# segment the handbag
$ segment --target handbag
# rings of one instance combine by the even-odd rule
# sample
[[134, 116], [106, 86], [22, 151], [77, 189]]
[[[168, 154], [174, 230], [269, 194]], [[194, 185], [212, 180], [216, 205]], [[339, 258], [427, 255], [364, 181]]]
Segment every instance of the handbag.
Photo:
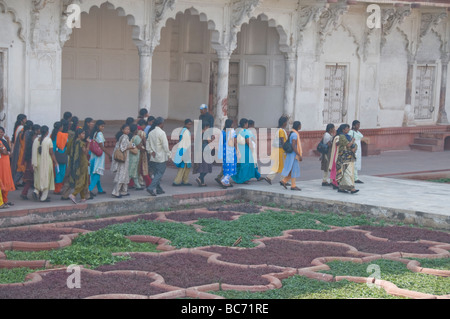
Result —
[[287, 153], [292, 153], [294, 150], [291, 142], [290, 141], [290, 137], [292, 133], [292, 131], [289, 135], [289, 136], [287, 140], [283, 145], [283, 150]]
[[58, 147], [55, 152], [55, 157], [58, 164], [67, 164], [68, 162], [68, 155], [66, 153], [62, 153], [58, 151]]
[[323, 139], [318, 143], [317, 147], [317, 151], [321, 153], [322, 154], [327, 154], [328, 152], [329, 147], [328, 144], [323, 143]]
[[114, 152], [114, 159], [116, 162], [123, 163], [126, 161], [126, 152], [122, 152], [120, 148], [117, 148]]
[[89, 148], [89, 149], [92, 153], [98, 157], [102, 156], [103, 152], [103, 151], [100, 147], [98, 142], [95, 140], [95, 136], [90, 143]]
[[123, 136], [122, 136], [118, 142], [117, 141], [116, 147], [114, 151], [114, 156], [113, 156], [115, 161], [121, 163], [125, 163], [127, 156], [126, 151], [124, 152], [122, 152], [120, 146]]

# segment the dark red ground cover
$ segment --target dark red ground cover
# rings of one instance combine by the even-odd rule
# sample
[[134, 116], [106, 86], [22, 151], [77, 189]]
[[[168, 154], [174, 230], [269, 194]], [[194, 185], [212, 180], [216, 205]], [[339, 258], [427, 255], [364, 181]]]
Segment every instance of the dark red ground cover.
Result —
[[393, 241], [411, 241], [424, 240], [435, 241], [445, 243], [450, 243], [450, 233], [439, 231], [425, 229], [419, 228], [415, 228], [403, 226], [380, 227], [374, 226], [361, 226], [358, 228], [370, 231], [372, 235], [377, 237], [386, 238]]
[[228, 221], [232, 220], [232, 216], [234, 216], [238, 214], [234, 212], [219, 212], [211, 214], [212, 213], [197, 213], [193, 212], [185, 213], [175, 212], [173, 213], [167, 213], [165, 214], [168, 219], [175, 221], [181, 222], [198, 220], [199, 219], [203, 219], [212, 218], [221, 220]]
[[150, 285], [154, 280], [145, 276], [139, 275], [103, 274], [100, 276], [93, 275], [87, 272], [81, 271], [80, 278], [81, 288], [76, 288], [70, 289], [67, 285], [67, 280], [72, 273], [64, 270], [52, 271], [42, 276], [43, 280], [39, 282], [24, 286], [16, 287], [12, 287], [0, 286], [0, 299], [80, 299], [101, 294], [112, 294], [117, 293], [124, 294], [153, 295], [166, 292], [166, 291]]
[[394, 241], [387, 241], [387, 242], [372, 240], [366, 237], [364, 233], [355, 231], [347, 230], [327, 231], [323, 232], [311, 231], [305, 230], [307, 231], [295, 231], [291, 233], [292, 239], [306, 241], [325, 241], [345, 243], [354, 247], [361, 252], [376, 254], [386, 254], [396, 252], [426, 254], [434, 254], [434, 252], [428, 249], [429, 245], [414, 243], [401, 243]]
[[56, 230], [48, 230], [31, 229], [27, 230], [0, 230], [0, 242], [16, 241], [29, 242], [52, 242], [61, 240], [60, 235], [63, 235], [67, 233]]
[[235, 204], [235, 205], [216, 207], [212, 208], [208, 208], [208, 210], [213, 211], [230, 211], [244, 213], [252, 214], [253, 213], [259, 213], [261, 210], [261, 208], [257, 206], [250, 204]]
[[272, 267], [264, 267], [264, 269], [243, 269], [230, 266], [219, 265], [212, 263], [207, 263], [207, 258], [199, 255], [184, 253], [154, 256], [142, 255], [133, 255], [131, 260], [119, 262], [114, 265], [106, 265], [98, 267], [97, 270], [103, 271], [120, 270], [138, 270], [158, 273], [164, 278], [166, 284], [182, 288], [216, 283], [240, 285], [264, 285], [269, 284], [269, 281], [260, 275], [280, 271]]
[[311, 266], [311, 263], [315, 258], [327, 256], [354, 257], [346, 252], [350, 249], [343, 247], [338, 247], [325, 244], [307, 244], [290, 240], [276, 239], [265, 241], [265, 248], [260, 248], [238, 249], [226, 247], [212, 247], [205, 250], [221, 254], [219, 260], [235, 263], [255, 265], [264, 264], [284, 267], [301, 268]]
[[106, 227], [111, 225], [124, 223], [135, 222], [139, 220], [148, 220], [152, 221], [159, 217], [155, 214], [144, 214], [146, 215], [132, 216], [130, 218], [122, 219], [117, 219], [113, 218], [109, 219], [104, 219], [96, 221], [89, 220], [84, 223], [77, 223], [74, 227], [91, 231], [95, 231]]

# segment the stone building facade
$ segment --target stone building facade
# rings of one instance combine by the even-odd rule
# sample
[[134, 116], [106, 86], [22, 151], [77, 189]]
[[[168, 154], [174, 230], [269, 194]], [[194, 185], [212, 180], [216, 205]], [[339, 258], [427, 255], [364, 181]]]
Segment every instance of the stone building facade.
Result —
[[280, 116], [285, 115], [302, 122], [306, 146], [312, 149], [328, 123], [350, 123], [357, 118], [372, 137], [372, 149], [406, 148], [416, 135], [424, 131], [448, 131], [448, 115], [450, 111], [449, 64], [450, 52], [450, 3], [446, 0], [427, 1], [335, 0], [50, 0], [0, 0], [0, 108], [2, 124], [11, 133], [17, 114], [23, 113], [37, 123], [49, 125], [60, 119], [63, 112], [69, 110], [81, 118], [90, 116], [95, 119], [120, 120], [136, 115], [139, 108], [148, 108], [152, 115], [178, 120], [198, 117], [198, 106], [204, 103], [209, 104], [219, 126], [228, 118], [253, 118], [258, 127], [275, 127]]

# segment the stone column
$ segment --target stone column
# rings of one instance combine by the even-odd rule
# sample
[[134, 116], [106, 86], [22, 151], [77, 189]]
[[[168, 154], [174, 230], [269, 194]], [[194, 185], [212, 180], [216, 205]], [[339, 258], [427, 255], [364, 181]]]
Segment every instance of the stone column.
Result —
[[290, 52], [285, 54], [286, 67], [285, 70], [285, 83], [284, 106], [284, 114], [290, 118], [289, 123], [292, 124], [294, 120], [295, 95], [296, 77], [296, 66], [297, 58], [296, 53]]
[[408, 57], [407, 70], [406, 88], [405, 101], [405, 109], [404, 113], [403, 126], [410, 126], [414, 125], [414, 109], [412, 105], [411, 106], [413, 90], [412, 86], [413, 82], [414, 66], [414, 58], [411, 56]]
[[441, 82], [440, 94], [439, 111], [438, 117], [437, 124], [446, 125], [450, 124], [449, 123], [447, 116], [446, 109], [445, 111], [446, 101], [447, 78], [448, 70], [449, 58], [448, 56], [443, 59], [442, 60]]
[[217, 95], [217, 101], [215, 119], [215, 126], [222, 129], [227, 118], [228, 104], [229, 80], [229, 68], [230, 58], [231, 54], [227, 51], [218, 51], [217, 53], [219, 58], [218, 65], [218, 72]]
[[153, 48], [148, 45], [138, 46], [139, 58], [139, 109], [146, 108], [150, 113], [151, 105], [151, 97], [152, 75], [152, 66]]

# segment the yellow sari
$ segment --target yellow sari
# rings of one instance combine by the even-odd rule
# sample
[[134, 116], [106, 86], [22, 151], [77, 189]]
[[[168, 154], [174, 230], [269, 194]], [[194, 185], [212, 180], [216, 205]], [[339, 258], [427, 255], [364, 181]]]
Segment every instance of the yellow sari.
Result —
[[[281, 144], [280, 147], [274, 147], [273, 145], [272, 149], [271, 158], [273, 165], [271, 169], [272, 172], [281, 173], [283, 170], [284, 166], [284, 162], [286, 155], [285, 151], [283, 149]], [[287, 134], [285, 130], [281, 128], [280, 128], [277, 133], [275, 137], [275, 141], [279, 141], [281, 139], [283, 140], [283, 144], [287, 139]]]

